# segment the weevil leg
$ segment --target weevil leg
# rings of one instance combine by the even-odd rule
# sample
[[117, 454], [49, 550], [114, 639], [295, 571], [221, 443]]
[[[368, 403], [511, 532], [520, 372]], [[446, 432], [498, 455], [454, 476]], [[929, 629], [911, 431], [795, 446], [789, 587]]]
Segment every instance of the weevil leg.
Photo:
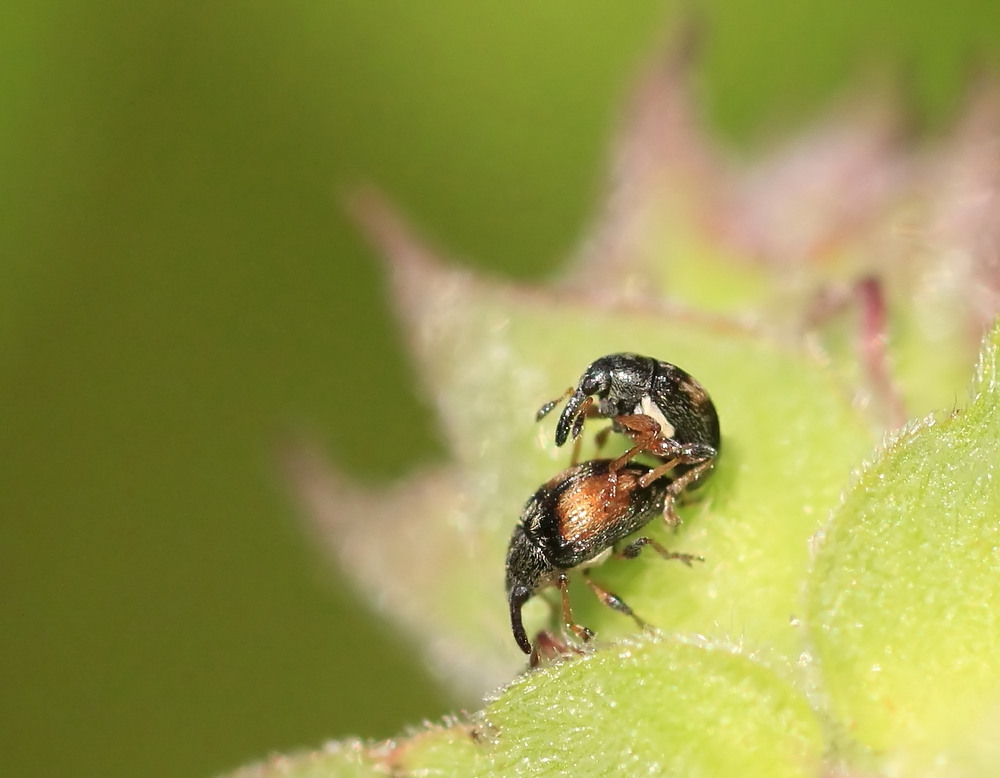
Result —
[[595, 448], [598, 453], [603, 449], [607, 442], [608, 438], [613, 430], [613, 426], [608, 426], [598, 432], [595, 436]]
[[[680, 523], [680, 518], [677, 514], [674, 507], [677, 498], [708, 469], [714, 464], [714, 457], [699, 463], [680, 476], [669, 485], [664, 502], [663, 516], [666, 524], [672, 528], [676, 528]], [[650, 475], [657, 470], [653, 470], [640, 479], [640, 485]]]
[[676, 458], [664, 462], [648, 472], [639, 479], [640, 486], [647, 487], [654, 481], [670, 472], [676, 466], [681, 463], [681, 460]]
[[644, 439], [648, 442], [659, 437], [661, 433], [661, 428], [658, 422], [652, 417], [643, 413], [625, 414], [614, 417], [614, 422], [620, 426], [633, 440]]
[[538, 667], [543, 660], [549, 661], [572, 654], [582, 655], [586, 652], [581, 649], [571, 645], [557, 637], [552, 631], [544, 630], [539, 632], [536, 636], [529, 659], [529, 665], [533, 668]]
[[589, 396], [581, 406], [581, 413], [587, 418], [600, 418], [601, 414], [597, 405], [592, 396]]
[[[702, 465], [707, 462], [713, 462], [717, 452], [714, 448], [701, 444], [682, 444], [670, 439], [661, 439], [655, 450], [647, 448], [647, 452], [655, 455], [661, 460], [661, 464], [643, 476], [640, 480], [640, 485], [646, 487], [654, 481], [665, 475], [671, 470], [679, 465]], [[670, 488], [674, 493], [678, 494], [694, 481], [704, 471], [705, 467], [699, 467], [681, 474], [674, 481]], [[693, 472], [694, 476], [689, 476], [688, 472]]]
[[571, 453], [570, 466], [573, 467], [580, 461], [581, 450], [583, 438], [582, 436], [576, 436], [573, 440], [573, 445]]
[[572, 437], [576, 438], [580, 436], [584, 423], [587, 418], [592, 418], [597, 415], [594, 406], [594, 400], [592, 396], [587, 396], [582, 402], [577, 410], [572, 429]]
[[658, 438], [660, 428], [658, 423], [650, 417], [643, 414], [634, 414], [615, 417], [615, 422], [621, 424], [633, 439], [633, 446], [610, 463], [608, 482], [610, 489], [606, 504], [614, 500], [616, 495], [618, 472], [626, 466], [634, 456], [646, 450], [651, 442]]
[[676, 559], [690, 567], [693, 561], [704, 561], [703, 557], [691, 554], [670, 551], [657, 541], [648, 537], [640, 537], [617, 552], [612, 556], [623, 559], [636, 559], [644, 546], [648, 545], [658, 552], [663, 559], [667, 560]]
[[[680, 492], [674, 492], [671, 484], [664, 498], [663, 516], [665, 522], [669, 527], [676, 528], [680, 523], [680, 518], [676, 513], [674, 506], [676, 496]], [[654, 481], [668, 473], [681, 462], [677, 459], [672, 459], [661, 464], [644, 475], [639, 480], [640, 487], [647, 487]]]
[[633, 619], [640, 628], [644, 629], [649, 625], [642, 619], [617, 595], [605, 589], [593, 581], [589, 575], [589, 570], [585, 570], [583, 574], [586, 582], [590, 587], [601, 602], [605, 605], [618, 612], [628, 616]]
[[565, 627], [574, 634], [583, 642], [589, 641], [593, 636], [593, 632], [584, 626], [577, 624], [573, 621], [569, 600], [569, 580], [567, 574], [561, 574], [558, 579], [557, 585], [561, 593], [563, 622]]
[[676, 532], [681, 523], [681, 519], [675, 508], [676, 496], [668, 494], [664, 501], [664, 506], [662, 514], [665, 525]]
[[[672, 481], [668, 487], [668, 495], [678, 496], [697, 480], [702, 474], [714, 464], [714, 458], [707, 459], [703, 461], [693, 462], [686, 462], [681, 458], [672, 462], [671, 467], [681, 464], [690, 464], [695, 465]], [[659, 467], [644, 475], [640, 480], [640, 484], [645, 486], [656, 479], [648, 477], [660, 469]]]
[[613, 474], [625, 467], [632, 458], [643, 451], [649, 451], [653, 443], [660, 439], [660, 425], [650, 416], [643, 414], [629, 414], [615, 417], [614, 422], [622, 428], [632, 438], [633, 444], [628, 450], [613, 461], [610, 466], [610, 470]]

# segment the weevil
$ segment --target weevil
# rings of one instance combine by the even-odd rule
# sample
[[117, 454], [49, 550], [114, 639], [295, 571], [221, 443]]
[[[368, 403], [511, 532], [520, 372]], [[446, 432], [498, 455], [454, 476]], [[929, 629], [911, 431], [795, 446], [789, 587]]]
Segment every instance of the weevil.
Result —
[[532, 654], [532, 647], [522, 622], [522, 607], [539, 589], [555, 585], [561, 592], [563, 621], [567, 629], [582, 640], [588, 640], [593, 633], [572, 620], [568, 591], [569, 573], [578, 570], [602, 603], [632, 618], [641, 628], [647, 625], [620, 597], [597, 584], [589, 576], [589, 568], [613, 556], [629, 559], [637, 557], [645, 546], [651, 546], [665, 559], [677, 559], [688, 565], [701, 557], [670, 551], [652, 538], [639, 537], [616, 551], [615, 545], [640, 529], [661, 512], [670, 487], [668, 478], [642, 482], [654, 469], [638, 463], [629, 463], [612, 472], [613, 459], [595, 459], [574, 465], [543, 484], [527, 502], [511, 538], [506, 559], [506, 589], [513, 635], [519, 647], [527, 654]]
[[660, 463], [642, 478], [642, 485], [647, 486], [670, 471], [675, 471], [664, 504], [664, 517], [668, 524], [675, 525], [680, 522], [673, 509], [674, 500], [712, 466], [720, 450], [721, 436], [718, 415], [713, 402], [704, 387], [688, 373], [673, 364], [632, 353], [615, 353], [598, 358], [585, 370], [575, 388], [570, 388], [561, 396], [543, 405], [535, 416], [539, 421], [565, 399], [566, 403], [556, 425], [555, 442], [560, 447], [569, 439], [579, 440], [587, 416], [610, 418], [612, 425], [597, 436], [600, 445], [611, 430], [623, 433], [632, 438], [632, 448], [613, 461], [612, 472], [618, 472], [638, 453], [647, 453], [657, 458]]

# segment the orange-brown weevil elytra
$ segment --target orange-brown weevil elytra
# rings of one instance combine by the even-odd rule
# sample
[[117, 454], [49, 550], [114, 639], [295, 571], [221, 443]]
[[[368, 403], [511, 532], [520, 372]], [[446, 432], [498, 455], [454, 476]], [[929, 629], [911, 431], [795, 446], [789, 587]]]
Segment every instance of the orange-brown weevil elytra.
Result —
[[644, 483], [645, 478], [654, 469], [637, 463], [628, 463], [613, 471], [614, 459], [597, 459], [574, 465], [540, 487], [525, 505], [520, 522], [513, 532], [506, 559], [506, 588], [514, 639], [525, 653], [532, 654], [532, 645], [523, 626], [521, 611], [524, 604], [541, 588], [554, 585], [561, 590], [563, 621], [567, 629], [584, 641], [592, 636], [590, 630], [573, 622], [568, 599], [568, 574], [580, 568], [590, 587], [604, 604], [632, 618], [641, 626], [646, 625], [620, 597], [604, 589], [589, 578], [589, 567], [613, 555], [623, 558], [635, 558], [644, 546], [650, 545], [666, 559], [678, 559], [688, 565], [699, 557], [669, 551], [656, 541], [646, 537], [640, 537], [616, 551], [614, 545], [644, 526], [661, 512], [671, 484], [666, 478]]

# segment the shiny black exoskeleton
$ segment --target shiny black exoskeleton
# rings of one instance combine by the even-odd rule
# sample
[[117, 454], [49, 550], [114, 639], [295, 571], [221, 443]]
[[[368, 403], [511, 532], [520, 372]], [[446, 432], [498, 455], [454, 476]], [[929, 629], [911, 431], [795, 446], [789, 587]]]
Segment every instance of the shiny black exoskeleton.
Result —
[[555, 436], [556, 444], [562, 446], [571, 435], [578, 438], [588, 411], [596, 404], [596, 415], [611, 419], [632, 415], [646, 414], [660, 425], [662, 437], [714, 456], [720, 445], [720, 428], [716, 410], [705, 388], [685, 371], [673, 364], [632, 353], [616, 353], [599, 358], [586, 369], [575, 388], [538, 409], [537, 418], [541, 419], [565, 398], [569, 397], [557, 424]]
[[612, 429], [632, 437], [633, 447], [616, 460], [613, 469], [619, 469], [635, 455], [643, 451], [658, 458], [661, 464], [644, 479], [644, 485], [673, 470], [675, 475], [665, 506], [665, 516], [670, 523], [676, 523], [671, 496], [676, 497], [711, 466], [718, 454], [721, 441], [719, 420], [714, 404], [705, 388], [689, 374], [673, 364], [632, 353], [616, 353], [599, 358], [586, 369], [575, 388], [540, 408], [536, 416], [540, 420], [565, 398], [566, 403], [556, 426], [555, 441], [560, 447], [570, 438], [579, 438], [586, 416], [599, 416], [612, 420]]
[[641, 528], [662, 511], [670, 486], [666, 479], [657, 479], [645, 485], [643, 480], [653, 469], [637, 463], [629, 463], [612, 471], [614, 460], [600, 459], [580, 463], [564, 471], [543, 485], [527, 502], [510, 541], [506, 563], [506, 589], [514, 638], [525, 653], [532, 653], [532, 647], [523, 625], [521, 611], [526, 601], [544, 586], [557, 586], [562, 592], [562, 616], [566, 627], [584, 641], [591, 636], [590, 631], [572, 621], [568, 598], [568, 573], [574, 569], [582, 569], [587, 582], [601, 601], [610, 607], [633, 618], [641, 627], [646, 625], [619, 597], [590, 580], [588, 567], [612, 555], [624, 558], [635, 558], [644, 546], [650, 545], [666, 559], [679, 559], [687, 564], [698, 557], [671, 552], [650, 538], [640, 537], [616, 552], [614, 545]]

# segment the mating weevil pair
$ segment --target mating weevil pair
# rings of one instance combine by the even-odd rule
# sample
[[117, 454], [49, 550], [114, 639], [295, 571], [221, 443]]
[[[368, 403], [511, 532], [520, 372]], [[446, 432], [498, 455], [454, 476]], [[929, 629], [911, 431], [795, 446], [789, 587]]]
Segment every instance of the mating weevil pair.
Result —
[[[712, 466], [720, 448], [720, 431], [717, 413], [708, 393], [693, 377], [674, 365], [636, 354], [620, 353], [603, 357], [590, 364], [576, 386], [542, 407], [536, 416], [540, 420], [563, 401], [567, 401], [556, 425], [555, 442], [560, 447], [571, 437], [577, 445], [587, 416], [610, 418], [612, 425], [597, 435], [601, 445], [611, 430], [627, 434], [633, 445], [616, 459], [598, 459], [575, 464], [578, 448], [574, 450], [573, 465], [543, 485], [527, 502], [509, 544], [506, 565], [506, 586], [513, 636], [521, 649], [536, 659], [520, 615], [523, 606], [541, 587], [556, 586], [561, 591], [563, 623], [582, 641], [591, 638], [591, 631], [573, 622], [568, 597], [568, 574], [580, 568], [589, 586], [604, 604], [634, 619], [643, 628], [645, 624], [622, 599], [589, 579], [589, 568], [611, 556], [634, 559], [645, 545], [651, 546], [666, 559], [678, 559], [689, 565], [699, 557], [672, 552], [650, 538], [640, 537], [619, 550], [614, 547], [661, 513], [668, 524], [675, 527], [679, 520], [673, 508], [678, 496]], [[651, 456], [658, 464], [652, 467], [631, 461], [640, 452]]]

